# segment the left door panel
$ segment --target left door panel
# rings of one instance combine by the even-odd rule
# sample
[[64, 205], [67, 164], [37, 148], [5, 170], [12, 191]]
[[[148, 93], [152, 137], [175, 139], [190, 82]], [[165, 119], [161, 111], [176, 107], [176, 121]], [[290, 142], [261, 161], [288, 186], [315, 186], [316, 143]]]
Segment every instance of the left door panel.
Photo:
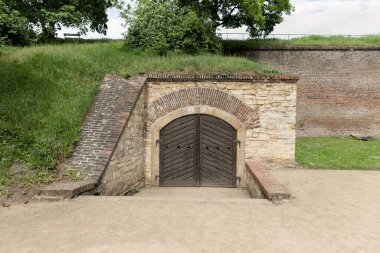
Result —
[[160, 131], [160, 169], [160, 186], [188, 186], [192, 187], [198, 185], [197, 179], [198, 177], [196, 167], [197, 169], [197, 156], [196, 152], [197, 148], [197, 121], [198, 119], [196, 115], [190, 115], [176, 119], [171, 122]]

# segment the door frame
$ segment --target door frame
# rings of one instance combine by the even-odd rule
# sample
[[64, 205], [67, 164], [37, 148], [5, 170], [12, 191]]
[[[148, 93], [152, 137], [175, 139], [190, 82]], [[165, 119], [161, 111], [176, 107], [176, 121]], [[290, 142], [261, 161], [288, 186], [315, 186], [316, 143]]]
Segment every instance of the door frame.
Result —
[[240, 121], [237, 117], [227, 112], [211, 106], [203, 105], [195, 105], [178, 109], [164, 115], [155, 121], [148, 129], [150, 130], [147, 135], [145, 146], [147, 154], [146, 159], [146, 171], [145, 176], [147, 185], [159, 186], [159, 171], [160, 157], [159, 152], [160, 148], [158, 143], [155, 142], [160, 139], [160, 130], [169, 123], [175, 119], [184, 116], [191, 114], [207, 114], [221, 119], [228, 123], [236, 129], [237, 133], [237, 138], [241, 144], [236, 146], [236, 177], [240, 177], [240, 182], [237, 183], [236, 187], [245, 187], [246, 183], [245, 162], [245, 145], [246, 129], [244, 123]]

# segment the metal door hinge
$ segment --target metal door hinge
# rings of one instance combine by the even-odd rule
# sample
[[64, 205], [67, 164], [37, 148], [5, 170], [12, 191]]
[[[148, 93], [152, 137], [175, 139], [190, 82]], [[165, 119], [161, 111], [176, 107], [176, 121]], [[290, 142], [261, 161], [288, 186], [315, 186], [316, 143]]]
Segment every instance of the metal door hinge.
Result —
[[237, 177], [236, 178], [236, 184], [237, 186], [240, 185], [241, 179], [241, 177], [239, 176]]
[[241, 144], [240, 140], [234, 140], [234, 142], [233, 140], [234, 144], [239, 144], [239, 149]]
[[156, 142], [156, 146], [161, 143], [161, 141], [157, 139]]

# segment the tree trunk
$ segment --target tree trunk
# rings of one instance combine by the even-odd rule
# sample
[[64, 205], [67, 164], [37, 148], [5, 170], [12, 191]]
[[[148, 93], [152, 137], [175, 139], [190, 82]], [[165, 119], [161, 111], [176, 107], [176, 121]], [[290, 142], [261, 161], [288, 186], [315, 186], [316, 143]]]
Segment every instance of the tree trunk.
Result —
[[211, 17], [215, 27], [215, 30], [219, 25], [219, 21], [218, 8], [219, 10], [218, 0], [213, 0], [212, 4], [211, 13]]

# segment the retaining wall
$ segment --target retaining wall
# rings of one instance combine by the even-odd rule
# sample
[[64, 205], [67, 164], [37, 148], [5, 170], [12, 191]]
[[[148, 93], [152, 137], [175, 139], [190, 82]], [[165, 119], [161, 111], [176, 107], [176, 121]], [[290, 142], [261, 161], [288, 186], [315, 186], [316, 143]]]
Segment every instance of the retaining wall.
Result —
[[129, 116], [127, 124], [116, 147], [103, 176], [98, 191], [102, 193], [102, 195], [123, 195], [129, 192], [135, 188], [140, 188], [144, 186], [145, 168], [144, 131], [145, 127], [146, 115], [145, 109], [146, 89], [143, 88], [130, 116]]

